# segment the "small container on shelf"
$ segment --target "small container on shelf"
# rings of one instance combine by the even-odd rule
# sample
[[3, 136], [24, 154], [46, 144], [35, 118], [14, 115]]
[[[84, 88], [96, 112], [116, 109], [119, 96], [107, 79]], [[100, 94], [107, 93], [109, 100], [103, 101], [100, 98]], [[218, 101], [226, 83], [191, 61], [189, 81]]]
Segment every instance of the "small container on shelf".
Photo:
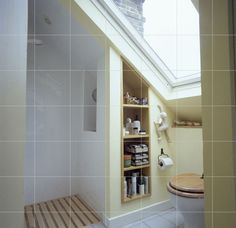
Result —
[[139, 133], [139, 131], [137, 127], [134, 127], [132, 130], [132, 134], [134, 135], [138, 135]]
[[127, 154], [125, 154], [124, 157], [124, 167], [127, 168], [131, 166], [131, 155]]
[[143, 178], [144, 182], [144, 193], [147, 194], [149, 193], [149, 187], [148, 189], [149, 184], [149, 180], [148, 182], [149, 177], [148, 176], [144, 176]]

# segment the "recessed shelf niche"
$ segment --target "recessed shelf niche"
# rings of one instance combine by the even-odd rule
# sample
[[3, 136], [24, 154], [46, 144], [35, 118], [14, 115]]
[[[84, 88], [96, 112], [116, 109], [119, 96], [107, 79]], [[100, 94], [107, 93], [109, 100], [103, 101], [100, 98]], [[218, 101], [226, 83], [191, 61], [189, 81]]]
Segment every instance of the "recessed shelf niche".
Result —
[[[149, 86], [136, 71], [134, 71], [130, 65], [123, 61], [123, 75], [121, 105], [121, 149], [122, 147], [121, 156], [121, 199], [122, 203], [125, 203], [139, 199], [151, 196], [151, 168], [150, 127], [150, 122], [149, 117], [150, 113], [149, 104]], [[127, 118], [130, 118], [133, 122], [136, 118], [137, 116], [141, 126], [141, 130], [145, 130], [145, 134], [134, 134], [133, 132], [125, 133], [124, 128], [126, 125]], [[140, 103], [129, 103], [123, 96], [128, 93], [131, 96], [140, 99]], [[140, 147], [138, 152], [136, 153], [131, 152], [127, 149], [131, 145], [136, 145]], [[131, 164], [127, 166], [124, 159], [128, 156], [126, 155], [131, 156]], [[147, 103], [144, 104], [141, 99], [147, 98]], [[142, 192], [142, 186], [138, 185], [144, 185], [144, 192]], [[136, 191], [132, 192], [131, 188], [136, 188]], [[132, 177], [134, 181], [135, 180], [134, 176], [136, 176], [136, 182], [132, 182]]]

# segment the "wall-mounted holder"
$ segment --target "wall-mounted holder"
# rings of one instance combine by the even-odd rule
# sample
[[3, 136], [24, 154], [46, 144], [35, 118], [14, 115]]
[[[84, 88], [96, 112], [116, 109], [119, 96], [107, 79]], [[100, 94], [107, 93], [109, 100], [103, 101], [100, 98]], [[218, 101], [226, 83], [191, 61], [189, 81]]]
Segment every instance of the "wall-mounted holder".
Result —
[[158, 138], [158, 142], [161, 142], [162, 138], [161, 139], [161, 134], [163, 131], [165, 135], [168, 143], [169, 141], [170, 143], [170, 139], [167, 131], [169, 127], [167, 119], [167, 113], [162, 111], [161, 107], [158, 104], [158, 107], [160, 111], [160, 117], [158, 122], [154, 122], [156, 129]]
[[158, 157], [158, 165], [161, 170], [165, 170], [168, 169], [173, 166], [173, 161], [169, 156], [168, 154], [164, 153], [163, 148], [161, 148], [161, 153]]
[[163, 148], [161, 148], [161, 153], [158, 157], [158, 164], [160, 164], [160, 157], [164, 156], [169, 157], [169, 155], [165, 153], [164, 152]]

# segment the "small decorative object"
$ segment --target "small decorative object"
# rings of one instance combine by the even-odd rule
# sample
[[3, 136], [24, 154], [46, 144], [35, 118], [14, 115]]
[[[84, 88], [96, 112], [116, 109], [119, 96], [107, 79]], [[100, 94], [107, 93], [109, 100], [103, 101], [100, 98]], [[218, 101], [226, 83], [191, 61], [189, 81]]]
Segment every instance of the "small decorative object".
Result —
[[130, 96], [128, 92], [126, 92], [124, 96], [124, 101], [126, 102], [123, 102], [128, 104], [128, 100], [130, 99]]
[[162, 138], [161, 139], [161, 134], [163, 131], [165, 135], [168, 142], [170, 142], [170, 140], [167, 130], [169, 128], [167, 118], [167, 113], [162, 111], [161, 107], [158, 104], [158, 107], [160, 111], [160, 117], [158, 123], [153, 122], [155, 123], [153, 124], [155, 124], [158, 137], [158, 141], [160, 142]]
[[140, 98], [139, 100], [139, 104], [142, 105], [147, 105], [148, 104], [148, 100], [146, 96], [145, 98]]
[[186, 121], [184, 121], [174, 120], [174, 122], [173, 126], [176, 127], [186, 126], [191, 127], [191, 126], [196, 127], [200, 127], [201, 126], [201, 122]]
[[126, 121], [126, 133], [129, 132], [128, 134], [132, 133], [132, 122], [131, 118], [127, 118]]
[[124, 103], [129, 104], [139, 104], [139, 99], [137, 97], [131, 96], [127, 91], [124, 96]]
[[146, 135], [146, 131], [144, 130], [140, 130], [139, 133], [139, 135]]
[[193, 125], [196, 126], [201, 126], [201, 123], [197, 122], [193, 122]]
[[187, 121], [186, 124], [188, 126], [193, 126], [193, 123], [189, 121]]

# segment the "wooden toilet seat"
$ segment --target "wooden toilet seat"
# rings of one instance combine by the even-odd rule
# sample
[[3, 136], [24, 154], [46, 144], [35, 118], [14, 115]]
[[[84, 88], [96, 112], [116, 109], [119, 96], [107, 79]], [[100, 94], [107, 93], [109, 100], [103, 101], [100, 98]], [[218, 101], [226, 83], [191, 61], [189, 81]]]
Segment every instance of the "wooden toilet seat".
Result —
[[202, 176], [192, 173], [185, 173], [172, 177], [171, 179], [167, 185], [167, 187], [168, 191], [176, 195], [189, 198], [204, 198], [204, 180], [200, 177]]

